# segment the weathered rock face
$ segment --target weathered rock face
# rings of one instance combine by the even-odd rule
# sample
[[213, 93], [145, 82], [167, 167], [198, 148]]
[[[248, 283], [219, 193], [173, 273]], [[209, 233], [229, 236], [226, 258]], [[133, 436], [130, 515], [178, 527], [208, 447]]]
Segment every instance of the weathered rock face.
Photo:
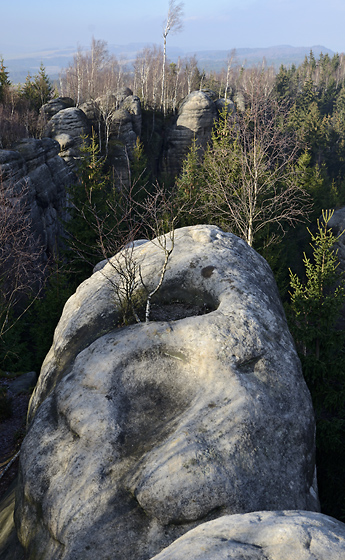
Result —
[[[272, 274], [266, 262], [240, 239], [213, 226], [196, 226], [175, 231], [175, 244], [162, 289], [158, 293], [156, 302], [166, 319], [117, 329], [118, 313], [109, 276], [117, 282], [114, 270], [109, 263], [81, 285], [66, 305], [30, 405], [30, 427], [21, 450], [20, 476], [15, 517], [19, 538], [32, 558], [75, 560], [107, 557], [113, 550], [121, 560], [150, 558], [183, 534], [201, 523], [226, 514], [264, 510], [293, 509], [319, 510], [314, 477], [314, 424], [312, 407]], [[152, 288], [157, 284], [165, 254], [153, 243], [149, 242], [135, 248], [133, 253], [146, 285]]]
[[164, 157], [162, 164], [164, 171], [168, 174], [177, 175], [180, 170], [184, 159], [191, 145], [193, 137], [195, 137], [198, 145], [204, 149], [209, 139], [210, 141], [212, 128], [217, 114], [216, 106], [212, 99], [203, 91], [194, 91], [185, 98], [180, 107], [176, 123], [168, 132]]
[[44, 129], [44, 135], [57, 140], [60, 146], [60, 155], [72, 169], [76, 170], [76, 163], [79, 157], [82, 143], [82, 136], [90, 136], [92, 127], [97, 134], [101, 131], [101, 136], [109, 139], [108, 152], [108, 163], [114, 167], [115, 173], [115, 180], [119, 183], [128, 181], [128, 157], [131, 158], [137, 139], [141, 134], [141, 107], [139, 98], [128, 88], [123, 88], [117, 92], [107, 94], [98, 98], [94, 101], [84, 103], [79, 108], [73, 107], [73, 101], [66, 98], [59, 98], [42, 107], [42, 114], [49, 120]]
[[61, 233], [61, 224], [59, 219], [64, 217], [66, 205], [66, 188], [72, 183], [72, 176], [70, 170], [59, 156], [59, 143], [46, 137], [40, 140], [34, 139], [25, 139], [15, 145], [13, 150], [0, 150], [0, 174], [5, 187], [10, 184], [24, 183], [28, 186], [26, 203], [31, 216], [33, 231], [41, 240], [47, 255], [55, 253], [57, 241]]
[[138, 97], [133, 95], [132, 91], [128, 88], [123, 88], [115, 93], [110, 93], [96, 99], [94, 103], [82, 107], [91, 120], [93, 128], [98, 131], [100, 122], [104, 137], [108, 136], [109, 140], [108, 151], [108, 163], [113, 166], [115, 173], [115, 178], [119, 184], [122, 182], [127, 183], [128, 179], [128, 157], [132, 159], [134, 149], [138, 137], [140, 140], [142, 123], [141, 106], [140, 101]]
[[339, 560], [345, 557], [345, 524], [322, 514], [302, 511], [287, 511], [283, 512], [258, 512], [241, 515], [225, 516], [221, 518], [201, 525], [186, 534], [151, 560], [179, 560], [183, 558], [190, 560], [240, 560], [290, 560]]
[[82, 137], [91, 135], [91, 125], [85, 114], [81, 109], [74, 107], [69, 107], [58, 112], [53, 116], [44, 129], [44, 135], [57, 141], [60, 146], [60, 155], [71, 168], [75, 170], [75, 159], [79, 157], [79, 150], [83, 141]]
[[42, 106], [40, 110], [40, 114], [49, 120], [56, 114], [60, 111], [69, 108], [74, 107], [75, 103], [71, 98], [67, 97], [58, 97], [58, 98], [51, 100], [47, 103]]
[[230, 114], [237, 112], [236, 111], [235, 103], [231, 100], [230, 99], [220, 98], [215, 101], [215, 105], [218, 113], [220, 113], [226, 109], [229, 115]]

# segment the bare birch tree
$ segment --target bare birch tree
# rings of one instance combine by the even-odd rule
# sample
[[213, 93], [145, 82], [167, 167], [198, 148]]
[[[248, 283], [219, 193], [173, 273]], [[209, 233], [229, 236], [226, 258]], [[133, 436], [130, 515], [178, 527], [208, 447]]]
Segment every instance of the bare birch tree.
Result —
[[293, 224], [304, 219], [308, 214], [310, 206], [307, 194], [299, 187], [294, 167], [298, 153], [298, 144], [295, 136], [286, 129], [287, 112], [285, 107], [272, 98], [268, 92], [269, 85], [264, 75], [261, 83], [259, 75], [254, 89], [254, 79], [250, 80], [251, 99], [244, 112], [231, 115], [224, 112], [213, 134], [212, 144], [206, 152], [203, 166], [204, 174], [204, 186], [209, 214], [223, 226], [238, 234], [251, 246], [259, 233], [270, 225], [283, 232], [285, 223]]
[[4, 181], [0, 175], [0, 343], [4, 336], [24, 314], [30, 306], [29, 296], [39, 293], [40, 286], [43, 280], [44, 267], [43, 260], [43, 249], [39, 242], [34, 236], [32, 231], [29, 210], [27, 203], [28, 197], [28, 187], [26, 183], [16, 183], [8, 179]]
[[227, 99], [230, 87], [230, 80], [231, 70], [234, 59], [236, 55], [236, 51], [234, 48], [229, 55], [228, 53], [227, 60], [227, 68], [225, 85], [224, 90], [224, 98]]
[[110, 55], [108, 51], [106, 42], [97, 40], [93, 38], [90, 49], [85, 51], [79, 47], [77, 52], [74, 56], [73, 61], [60, 75], [60, 85], [61, 93], [72, 98], [76, 101], [77, 106], [87, 101], [94, 100], [98, 97], [111, 91], [117, 91], [125, 82], [127, 79], [125, 60], [118, 61], [115, 55]]
[[165, 82], [166, 76], [166, 45], [167, 37], [169, 33], [177, 33], [181, 31], [183, 24], [182, 20], [183, 14], [183, 2], [176, 3], [176, 0], [169, 0], [168, 14], [166, 19], [163, 25], [163, 56], [162, 79], [161, 106], [163, 111], [164, 116], [166, 113]]

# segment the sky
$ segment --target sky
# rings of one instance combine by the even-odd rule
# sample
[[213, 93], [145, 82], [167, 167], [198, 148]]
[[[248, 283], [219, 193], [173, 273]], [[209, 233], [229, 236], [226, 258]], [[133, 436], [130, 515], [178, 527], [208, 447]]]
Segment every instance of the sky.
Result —
[[[345, 0], [237, 0], [184, 0], [183, 32], [168, 35], [167, 46], [179, 47], [185, 51], [219, 49], [229, 51], [234, 48], [269, 47], [279, 45], [286, 45], [307, 47], [322, 45], [336, 52], [345, 52]], [[0, 19], [1, 23], [0, 42], [0, 54], [5, 57], [11, 53], [33, 52], [38, 50], [80, 47], [88, 48], [92, 37], [105, 41], [110, 45], [126, 45], [130, 43], [160, 44], [162, 40], [162, 26], [168, 10], [168, 0], [60, 0], [56, 3], [49, 0], [1, 0]]]

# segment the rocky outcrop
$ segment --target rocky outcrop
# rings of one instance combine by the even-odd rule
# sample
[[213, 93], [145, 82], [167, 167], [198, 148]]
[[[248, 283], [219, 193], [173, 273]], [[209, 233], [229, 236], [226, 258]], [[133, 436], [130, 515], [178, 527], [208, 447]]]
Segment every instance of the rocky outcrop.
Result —
[[15, 185], [26, 184], [26, 198], [24, 202], [29, 211], [33, 230], [36, 236], [40, 238], [47, 256], [55, 254], [57, 243], [62, 231], [61, 220], [65, 215], [66, 207], [66, 189], [71, 183], [73, 178], [70, 171], [64, 162], [59, 156], [59, 143], [46, 137], [40, 140], [34, 139], [25, 139], [15, 145], [13, 150], [0, 150], [0, 174], [5, 188], [11, 184]]
[[74, 107], [69, 107], [58, 112], [53, 116], [44, 129], [44, 135], [57, 141], [60, 146], [60, 155], [73, 171], [76, 166], [76, 161], [80, 154], [79, 150], [83, 142], [83, 137], [91, 135], [91, 125], [85, 114], [81, 109]]
[[201, 525], [186, 534], [151, 560], [179, 560], [183, 558], [190, 560], [237, 560], [241, 559], [250, 560], [339, 560], [345, 557], [345, 524], [322, 514], [302, 511], [286, 511], [284, 512], [258, 512], [241, 515], [225, 516], [221, 518]]
[[182, 163], [191, 145], [193, 137], [195, 137], [198, 145], [204, 149], [211, 136], [212, 127], [217, 114], [215, 105], [211, 98], [203, 91], [196, 91], [191, 93], [185, 98], [180, 107], [176, 123], [168, 131], [166, 140], [162, 165], [164, 172], [168, 175], [177, 175], [181, 169]]
[[235, 103], [231, 100], [230, 99], [220, 98], [215, 101], [215, 104], [217, 111], [218, 114], [222, 112], [226, 109], [227, 113], [230, 114], [235, 113], [236, 111]]
[[139, 98], [128, 88], [122, 88], [116, 93], [111, 92], [98, 98], [94, 101], [88, 101], [77, 108], [72, 106], [74, 102], [68, 98], [59, 98], [50, 102], [41, 109], [42, 117], [49, 119], [44, 129], [44, 135], [55, 139], [60, 144], [60, 155], [74, 171], [80, 155], [80, 149], [84, 136], [90, 136], [92, 129], [101, 137], [100, 147], [108, 154], [108, 164], [114, 168], [115, 174], [115, 180], [119, 183], [128, 181], [128, 156], [131, 160], [136, 142], [141, 135], [141, 107]]
[[181, 104], [176, 122], [168, 131], [162, 164], [163, 170], [169, 175], [175, 176], [180, 172], [183, 161], [190, 147], [194, 136], [201, 151], [205, 149], [207, 144], [211, 138], [211, 134], [213, 126], [218, 114], [226, 107], [231, 112], [235, 111], [235, 106], [232, 101], [223, 99], [212, 99], [216, 96], [211, 91], [194, 91], [187, 96]]
[[138, 137], [140, 140], [142, 120], [140, 99], [128, 88], [123, 88], [119, 91], [114, 93], [109, 93], [98, 98], [93, 102], [82, 105], [82, 108], [89, 118], [94, 129], [98, 131], [101, 127], [103, 138], [103, 142], [107, 144], [106, 151], [108, 154], [108, 162], [113, 168], [115, 172], [115, 179], [119, 184], [128, 182], [128, 158], [132, 159], [135, 146]]
[[43, 105], [40, 110], [40, 115], [48, 121], [56, 114], [62, 110], [76, 106], [72, 98], [66, 97], [59, 97], [49, 101], [49, 102]]
[[[30, 404], [30, 426], [20, 453], [20, 477], [15, 516], [18, 535], [29, 556], [58, 560], [105, 558], [114, 552], [121, 560], [150, 558], [188, 531], [204, 522], [224, 515], [263, 510], [300, 509], [317, 511], [319, 507], [314, 475], [314, 422], [311, 402], [271, 271], [264, 259], [237, 237], [212, 226], [195, 226], [175, 231], [175, 244], [163, 284], [154, 302], [160, 312], [149, 322], [119, 328], [120, 307], [115, 302], [113, 285], [120, 282], [116, 272], [109, 262], [82, 284], [66, 305]], [[157, 285], [165, 254], [153, 241], [133, 248], [133, 257], [149, 290]], [[137, 296], [143, 296], [143, 288], [138, 286]], [[122, 253], [116, 259], [126, 259]]]

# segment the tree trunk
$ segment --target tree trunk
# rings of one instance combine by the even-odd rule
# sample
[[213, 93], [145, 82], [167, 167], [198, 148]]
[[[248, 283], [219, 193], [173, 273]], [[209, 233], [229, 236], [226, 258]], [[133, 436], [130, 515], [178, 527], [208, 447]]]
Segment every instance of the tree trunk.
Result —
[[165, 94], [165, 78], [166, 58], [166, 35], [164, 35], [163, 59], [162, 76], [162, 90], [161, 101], [161, 105], [163, 112], [164, 117], [166, 114]]

